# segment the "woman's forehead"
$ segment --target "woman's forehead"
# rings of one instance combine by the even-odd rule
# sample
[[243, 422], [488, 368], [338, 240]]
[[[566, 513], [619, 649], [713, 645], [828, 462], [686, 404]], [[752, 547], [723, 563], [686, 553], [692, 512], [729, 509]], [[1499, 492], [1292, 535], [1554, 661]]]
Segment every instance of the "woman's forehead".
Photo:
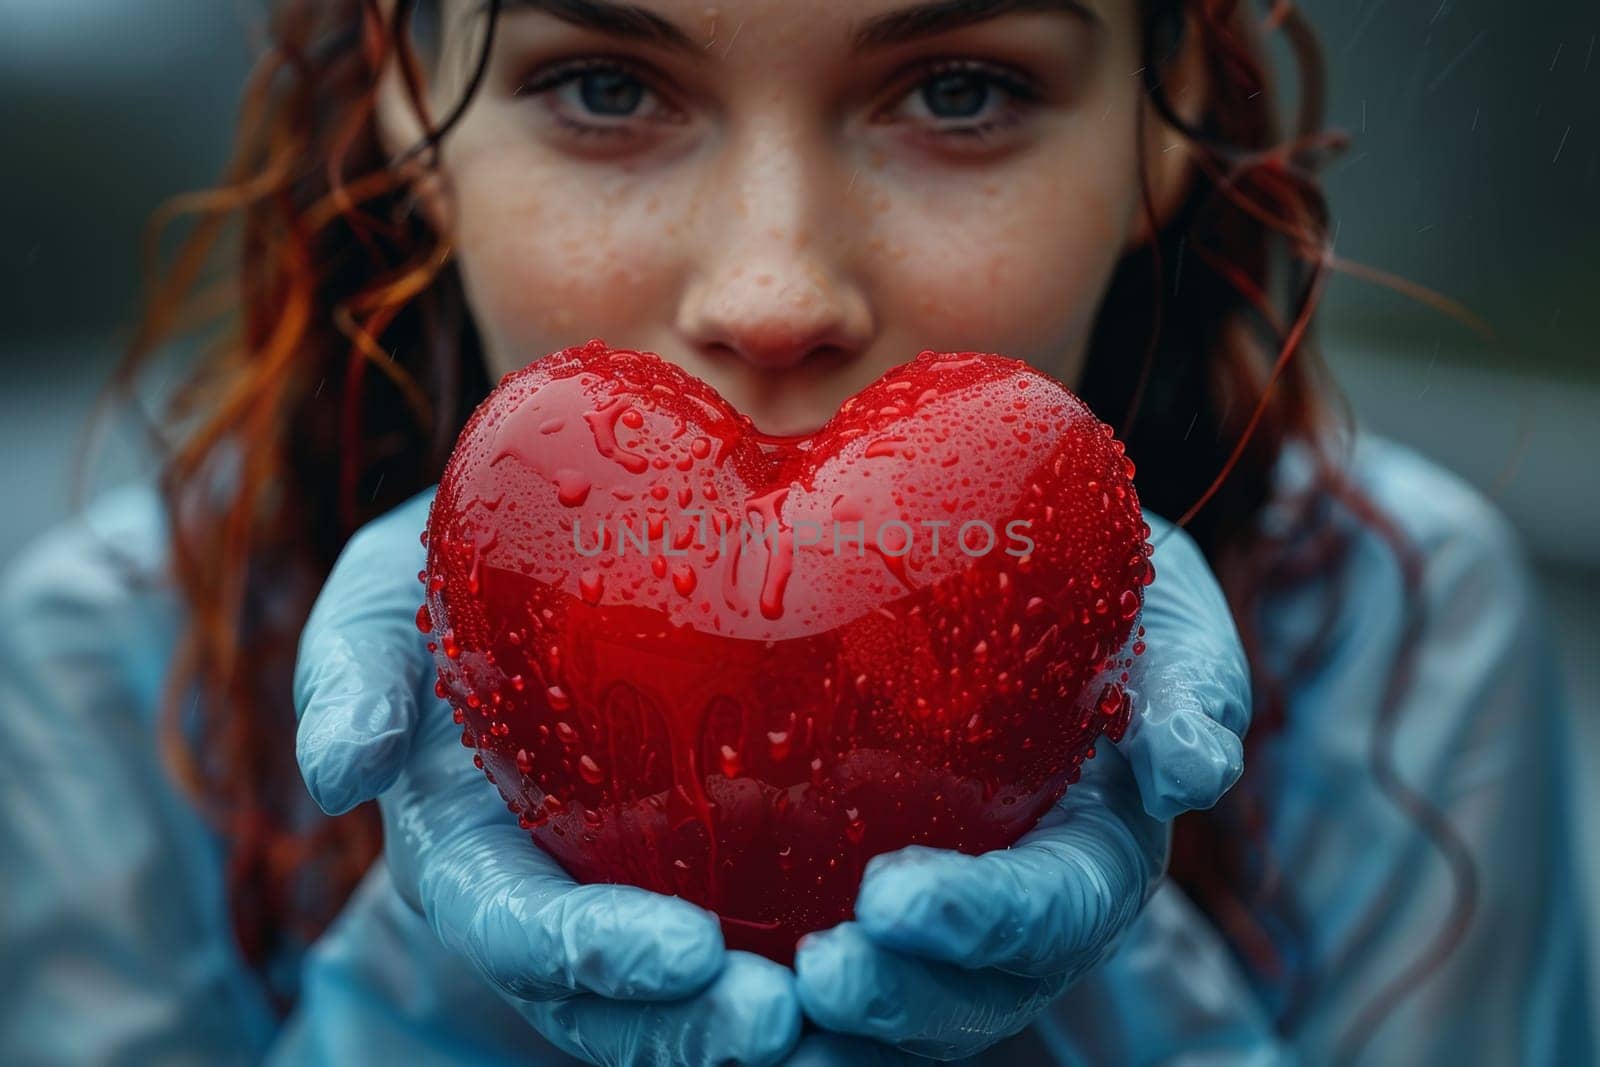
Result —
[[[764, 0], [584, 0], [499, 0], [500, 15], [507, 18], [546, 17], [600, 33], [680, 51], [708, 50], [731, 41], [733, 33], [771, 28], [828, 38], [855, 51], [868, 51], [1017, 15], [1054, 16], [1095, 26], [1117, 21], [1133, 0]], [[487, 0], [445, 0], [451, 21], [466, 25], [486, 14], [492, 6]]]

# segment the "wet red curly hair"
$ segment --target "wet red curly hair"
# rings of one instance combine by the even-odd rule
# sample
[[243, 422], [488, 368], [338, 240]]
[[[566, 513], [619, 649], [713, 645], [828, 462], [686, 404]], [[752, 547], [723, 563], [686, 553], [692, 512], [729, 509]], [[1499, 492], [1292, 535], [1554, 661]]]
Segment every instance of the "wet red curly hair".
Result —
[[[459, 278], [440, 239], [411, 210], [411, 186], [383, 149], [375, 121], [377, 74], [397, 54], [419, 113], [423, 72], [407, 31], [416, 0], [277, 0], [269, 26], [270, 46], [247, 84], [235, 156], [220, 187], [169, 204], [160, 221], [195, 220], [177, 258], [161, 270], [144, 319], [113, 385], [126, 397], [140, 372], [177, 336], [215, 323], [221, 330], [150, 430], [159, 444], [175, 577], [188, 608], [188, 625], [170, 679], [163, 743], [174, 772], [226, 841], [231, 914], [243, 955], [256, 966], [316, 937], [380, 851], [380, 829], [370, 805], [337, 819], [309, 813], [294, 759], [290, 681], [297, 637], [320, 585], [351, 532], [437, 480], [459, 428], [490, 386]], [[1221, 577], [1256, 673], [1257, 711], [1246, 766], [1253, 765], [1285, 717], [1285, 681], [1264, 672], [1255, 611], [1265, 591], [1332, 571], [1347, 542], [1326, 519], [1336, 505], [1385, 538], [1401, 560], [1417, 633], [1420, 562], [1395, 527], [1343, 479], [1326, 430], [1350, 422], [1316, 354], [1310, 326], [1324, 279], [1332, 268], [1375, 275], [1332, 257], [1325, 203], [1315, 173], [1341, 140], [1321, 129], [1322, 69], [1313, 36], [1292, 3], [1272, 2], [1262, 14], [1236, 0], [1145, 0], [1144, 85], [1158, 113], [1192, 143], [1198, 171], [1186, 198], [1150, 243], [1120, 264], [1098, 318], [1081, 394], [1127, 440], [1145, 506], [1184, 523]], [[1263, 849], [1265, 816], [1249, 773], [1217, 809], [1179, 818], [1171, 873], [1223, 932], [1254, 976], [1292, 990], [1279, 1021], [1291, 1027], [1314, 969], [1281, 950], [1296, 914]], [[1351, 1030], [1356, 1042], [1449, 949], [1471, 915], [1475, 882], [1471, 862], [1443, 819], [1397, 780], [1379, 728], [1372, 763], [1379, 782], [1439, 844], [1456, 873], [1458, 896], [1448, 927]], [[1257, 525], [1280, 453], [1291, 440], [1305, 443], [1316, 458], [1317, 478], [1288, 533], [1269, 543]], [[1185, 127], [1163, 92], [1162, 74], [1185, 33], [1200, 35], [1208, 113], [1196, 128]], [[1289, 134], [1280, 130], [1265, 40], [1283, 34], [1298, 62], [1298, 113]], [[1409, 669], [1402, 654], [1383, 714], [1392, 714]], [[445, 135], [466, 100], [430, 129], [425, 149]], [[180, 718], [180, 695], [199, 691], [197, 722]]]

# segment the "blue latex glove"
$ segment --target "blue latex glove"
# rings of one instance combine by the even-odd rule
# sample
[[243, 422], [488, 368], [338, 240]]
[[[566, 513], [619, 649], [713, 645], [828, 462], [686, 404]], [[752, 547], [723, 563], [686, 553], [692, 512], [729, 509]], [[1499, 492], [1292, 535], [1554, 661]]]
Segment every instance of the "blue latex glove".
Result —
[[1157, 580], [1148, 588], [1143, 617], [1148, 649], [1136, 659], [1128, 688], [1136, 709], [1129, 729], [1117, 745], [1103, 744], [1062, 800], [1013, 847], [976, 856], [916, 846], [875, 857], [867, 865], [853, 920], [803, 939], [796, 958], [799, 995], [806, 1014], [827, 1030], [868, 1037], [926, 1057], [952, 1059], [972, 1055], [1022, 1029], [1065, 989], [1109, 954], [1148, 898], [1166, 864], [1171, 818], [1182, 811], [1212, 806], [1242, 772], [1242, 741], [1252, 708], [1248, 666], [1223, 595], [1192, 538], [1152, 516]]
[[400, 894], [426, 917], [440, 939], [504, 994], [544, 1037], [570, 1054], [599, 1063], [715, 1064], [776, 1062], [789, 1052], [799, 1036], [800, 1014], [791, 970], [749, 953], [726, 952], [715, 916], [683, 900], [627, 886], [579, 885], [531, 841], [462, 750], [449, 705], [432, 694], [433, 663], [414, 621], [422, 590], [415, 577], [426, 561], [419, 539], [433, 494], [431, 489], [358, 531], [337, 561], [302, 635], [295, 679], [298, 760], [308, 788], [322, 809], [336, 814], [377, 796], [383, 814], [386, 856]]

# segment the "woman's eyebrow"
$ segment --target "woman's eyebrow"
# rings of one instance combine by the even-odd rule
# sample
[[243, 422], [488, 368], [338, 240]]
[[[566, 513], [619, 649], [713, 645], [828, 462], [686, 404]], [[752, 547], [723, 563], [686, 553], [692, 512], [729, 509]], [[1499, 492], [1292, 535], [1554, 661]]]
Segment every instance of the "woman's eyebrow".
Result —
[[874, 17], [867, 22], [854, 34], [853, 47], [856, 52], [880, 48], [942, 33], [973, 24], [1016, 13], [1058, 13], [1068, 15], [1095, 25], [1101, 20], [1083, 0], [936, 0]]
[[[509, 11], [532, 11], [546, 14], [575, 26], [622, 39], [657, 45], [672, 51], [703, 53], [705, 44], [695, 41], [675, 24], [647, 9], [610, 0], [501, 0], [501, 7]], [[482, 9], [487, 11], [489, 4], [484, 2]]]
[[[1100, 20], [1083, 0], [935, 0], [873, 17], [853, 34], [852, 49], [857, 53], [930, 36], [1010, 14], [1040, 12], [1066, 14], [1096, 25]], [[538, 11], [582, 28], [628, 40], [657, 45], [671, 51], [702, 54], [707, 46], [694, 40], [674, 23], [643, 7], [606, 0], [500, 0], [507, 10]]]

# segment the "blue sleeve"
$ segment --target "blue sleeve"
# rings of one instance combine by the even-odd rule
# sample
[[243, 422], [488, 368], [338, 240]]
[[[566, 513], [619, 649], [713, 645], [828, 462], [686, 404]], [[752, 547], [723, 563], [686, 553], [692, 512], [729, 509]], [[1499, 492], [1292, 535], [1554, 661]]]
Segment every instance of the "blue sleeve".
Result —
[[386, 1063], [422, 1067], [570, 1067], [580, 1062], [553, 1047], [460, 957], [445, 948], [425, 919], [401, 899], [383, 862], [372, 869], [335, 922], [306, 955], [299, 1003], [267, 1056], [268, 1067], [336, 1067], [356, 1063]]
[[1051, 1063], [1090, 1067], [1286, 1067], [1300, 1063], [1294, 1050], [1274, 1032], [1273, 1021], [1217, 931], [1171, 880], [1163, 880], [1112, 956], [1062, 996], [1029, 1031], [990, 1051], [981, 1062], [988, 1067], [1011, 1063]]
[[[1353, 479], [1420, 553], [1422, 624], [1409, 680], [1388, 729], [1376, 717], [1402, 643], [1402, 582], [1394, 554], [1376, 536], [1359, 535], [1337, 579], [1344, 600], [1327, 652], [1290, 693], [1290, 721], [1267, 755], [1264, 771], [1272, 851], [1308, 925], [1310, 980], [1306, 1012], [1291, 1024], [1291, 1037], [1310, 1063], [1327, 1062], [1378, 997], [1393, 997], [1393, 1006], [1370, 1031], [1359, 1063], [1514, 1063], [1531, 1067], [1595, 1061], [1589, 955], [1593, 904], [1580, 887], [1583, 838], [1574, 793], [1575, 726], [1563, 696], [1553, 636], [1545, 627], [1537, 587], [1513, 530], [1486, 500], [1455, 477], [1399, 445], [1363, 436], [1349, 461]], [[1442, 815], [1471, 856], [1478, 898], [1463, 936], [1438, 968], [1404, 979], [1445, 926], [1460, 883], [1418, 823], [1378, 787], [1372, 756], [1375, 740], [1388, 747], [1398, 779]], [[1270, 640], [1285, 660], [1315, 626], [1325, 587], [1282, 599], [1266, 620]]]
[[[1394, 1009], [1373, 1028], [1356, 1063], [1382, 1064], [1512, 1063], [1529, 1067], [1597, 1062], [1590, 952], [1595, 906], [1581, 888], [1582, 831], [1574, 795], [1576, 736], [1533, 578], [1510, 525], [1472, 489], [1422, 458], [1382, 439], [1361, 438], [1349, 463], [1354, 482], [1401, 528], [1422, 556], [1423, 626], [1389, 743], [1400, 779], [1443, 813], [1472, 855], [1478, 903], [1464, 935], [1444, 963], [1394, 997]], [[1378, 537], [1362, 533], [1331, 580], [1274, 599], [1264, 621], [1263, 644], [1280, 671], [1318, 628], [1330, 590], [1344, 597], [1327, 650], [1290, 692], [1289, 721], [1249, 775], [1265, 794], [1270, 852], [1303, 917], [1311, 978], [1303, 1014], [1285, 1021], [1286, 987], [1245, 972], [1211, 924], [1169, 883], [1163, 885], [1112, 957], [1065, 994], [1011, 1051], [1040, 1062], [1128, 1065], [1331, 1063], [1357, 1020], [1430, 947], [1446, 920], [1456, 886], [1437, 848], [1375, 783], [1371, 753], [1383, 691], [1402, 645], [1402, 583], [1395, 557]]]
[[53, 530], [8, 564], [0, 580], [0, 811], [0, 1063], [215, 1064], [254, 1062], [275, 1027], [266, 1002], [231, 947], [214, 846], [199, 816], [169, 782], [155, 742], [154, 718], [172, 649], [177, 613], [159, 578], [165, 549], [158, 501], [150, 490], [134, 486], [100, 498], [80, 517]]

